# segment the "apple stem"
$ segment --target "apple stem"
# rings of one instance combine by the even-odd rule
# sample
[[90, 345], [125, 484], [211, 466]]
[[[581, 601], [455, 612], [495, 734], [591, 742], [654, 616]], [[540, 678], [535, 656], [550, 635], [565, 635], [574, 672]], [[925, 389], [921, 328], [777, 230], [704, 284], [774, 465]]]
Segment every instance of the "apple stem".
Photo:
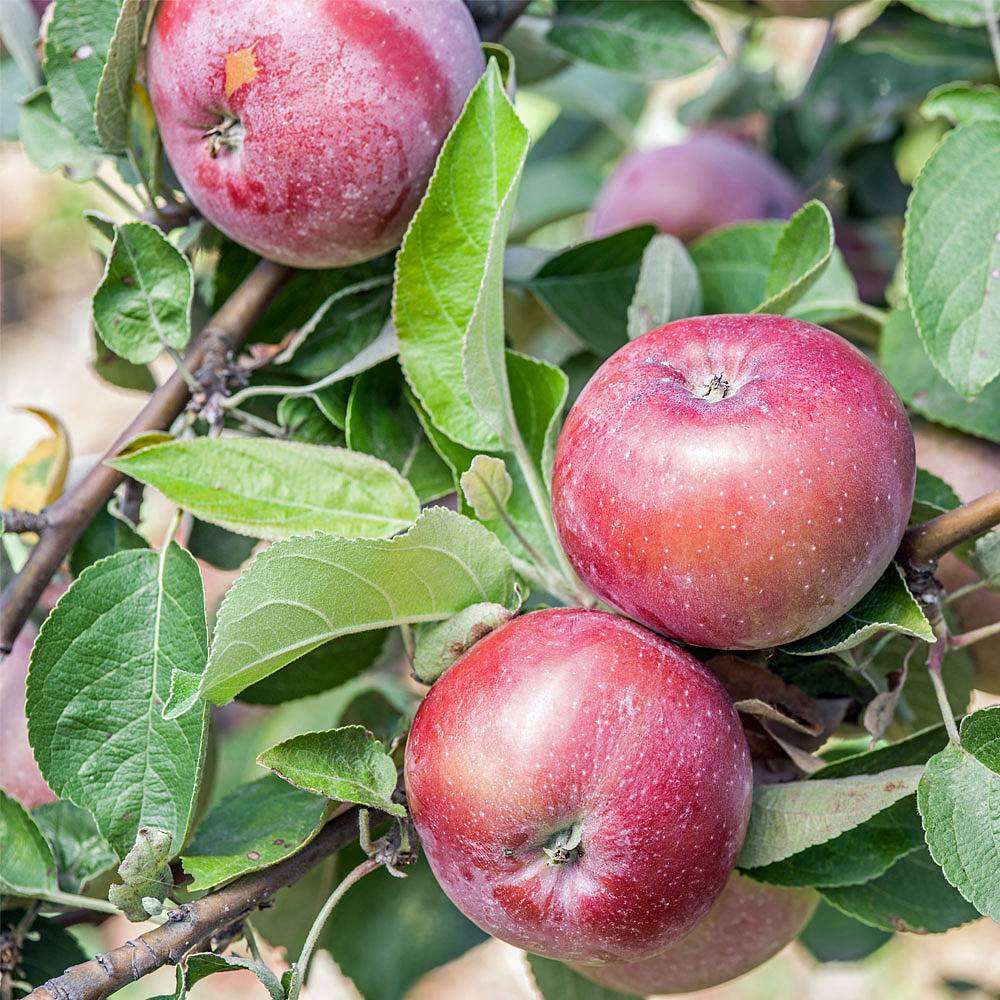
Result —
[[576, 822], [569, 829], [561, 831], [553, 838], [550, 845], [542, 848], [550, 864], [557, 865], [565, 864], [576, 860], [584, 854], [581, 847], [582, 831], [582, 826], [581, 822]]
[[963, 542], [1000, 524], [1000, 488], [908, 530], [904, 535], [896, 559], [905, 566], [915, 569], [930, 567], [944, 554]]

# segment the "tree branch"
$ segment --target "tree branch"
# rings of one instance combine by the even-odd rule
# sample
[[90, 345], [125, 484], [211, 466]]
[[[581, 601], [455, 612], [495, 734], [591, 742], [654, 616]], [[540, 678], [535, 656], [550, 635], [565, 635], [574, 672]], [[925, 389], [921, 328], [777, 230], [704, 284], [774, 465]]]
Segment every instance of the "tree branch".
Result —
[[[0, 596], [0, 655], [7, 654], [46, 586], [86, 526], [105, 504], [124, 476], [104, 463], [138, 433], [167, 429], [189, 400], [189, 390], [181, 375], [176, 372], [154, 391], [144, 407], [78, 484], [43, 512], [48, 522], [22, 568], [13, 578]], [[290, 269], [262, 260], [210, 321], [188, 350], [184, 360], [189, 370], [200, 371], [207, 357], [225, 356], [240, 346], [271, 299], [292, 273]]]
[[26, 533], [40, 533], [48, 527], [48, 521], [44, 513], [39, 513], [18, 509], [9, 509], [1, 511], [3, 532], [15, 534]]
[[966, 504], [910, 529], [905, 533], [896, 559], [905, 566], [918, 570], [927, 570], [944, 554], [964, 541], [1000, 524], [1000, 490], [994, 490]]
[[[359, 836], [358, 807], [351, 807], [329, 821], [316, 837], [299, 852], [271, 867], [246, 875], [226, 886], [174, 911], [164, 924], [101, 956], [68, 969], [61, 975], [36, 988], [29, 996], [29, 1000], [100, 1000], [167, 964], [177, 964], [189, 950], [235, 923], [267, 902], [281, 889], [298, 881], [322, 860], [351, 843]], [[381, 822], [387, 817], [369, 809], [370, 822]]]

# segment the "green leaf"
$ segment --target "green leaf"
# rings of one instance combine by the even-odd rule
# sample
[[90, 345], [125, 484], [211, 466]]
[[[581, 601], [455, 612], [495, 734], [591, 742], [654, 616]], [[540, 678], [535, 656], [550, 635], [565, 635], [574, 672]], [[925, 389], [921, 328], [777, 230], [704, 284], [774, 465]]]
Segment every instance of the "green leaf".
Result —
[[192, 555], [219, 569], [231, 571], [239, 568], [247, 561], [259, 540], [242, 534], [234, 533], [205, 521], [194, 519], [187, 546]]
[[601, 185], [601, 174], [594, 166], [571, 156], [562, 156], [544, 160], [533, 160], [530, 156], [526, 163], [519, 189], [511, 231], [511, 238], [525, 236], [551, 222], [589, 210]]
[[554, 19], [546, 38], [551, 45], [576, 59], [631, 77], [644, 80], [657, 80], [687, 75], [707, 65], [722, 54], [710, 27], [685, 5], [666, 0], [558, 0]]
[[71, 574], [75, 577], [80, 575], [84, 569], [101, 559], [120, 551], [146, 547], [146, 541], [129, 523], [114, 510], [115, 501], [111, 500], [94, 518], [86, 527], [71, 551], [69, 561]]
[[961, 125], [980, 120], [1000, 120], [1000, 88], [990, 84], [975, 85], [968, 83], [950, 83], [934, 88], [927, 96], [920, 108], [921, 114], [930, 119], [941, 117], [948, 119], [953, 124]]
[[310, 444], [341, 446], [346, 442], [342, 430], [345, 422], [347, 402], [351, 388], [350, 381], [342, 381], [308, 394], [290, 394], [282, 398], [277, 407], [276, 414], [279, 424], [286, 428], [292, 440]]
[[190, 954], [184, 962], [183, 981], [175, 995], [176, 1000], [184, 1000], [189, 990], [200, 981], [214, 974], [244, 970], [254, 973], [264, 986], [272, 1000], [285, 1000], [287, 994], [274, 972], [262, 962], [235, 954], [218, 954], [210, 952]]
[[900, 858], [883, 876], [861, 885], [822, 890], [825, 898], [842, 912], [868, 925], [890, 931], [906, 931], [920, 933], [939, 933], [977, 918], [979, 914], [946, 880], [925, 848]]
[[280, 778], [299, 788], [336, 801], [356, 803], [398, 816], [406, 816], [406, 808], [391, 801], [397, 782], [396, 766], [379, 741], [360, 726], [347, 726], [342, 728], [303, 734], [273, 746], [258, 756], [257, 763], [269, 768]]
[[392, 361], [386, 361], [358, 376], [354, 382], [347, 407], [346, 422], [347, 442], [350, 448], [373, 455], [389, 463], [410, 481], [421, 503], [427, 503], [451, 492], [454, 487], [453, 478], [447, 466], [437, 454], [427, 437], [416, 413], [405, 396], [403, 379], [398, 364]]
[[173, 442], [142, 449], [108, 464], [161, 491], [167, 498], [200, 518], [236, 532], [265, 538], [283, 538], [318, 531], [353, 537], [384, 537], [411, 525], [419, 512], [419, 503], [411, 486], [388, 464], [367, 455], [343, 449], [267, 439], [205, 438]]
[[933, 631], [918, 603], [909, 591], [898, 566], [893, 563], [865, 596], [851, 609], [835, 621], [812, 635], [782, 647], [787, 652], [801, 656], [812, 656], [849, 649], [882, 631], [893, 631], [929, 642], [934, 642]]
[[5, 0], [0, 6], [0, 41], [12, 57], [25, 81], [32, 87], [37, 87], [39, 83], [39, 70], [35, 54], [35, 46], [39, 30], [37, 15], [29, 0]]
[[812, 200], [798, 210], [784, 226], [776, 245], [769, 265], [766, 288], [767, 298], [753, 311], [768, 313], [783, 313], [800, 300], [808, 289], [815, 284], [830, 259], [834, 248], [832, 219], [828, 210], [820, 201]]
[[884, 327], [879, 347], [880, 361], [886, 376], [907, 405], [921, 415], [934, 422], [1000, 443], [1000, 379], [993, 380], [973, 401], [964, 400], [939, 374], [923, 349], [910, 313], [907, 309], [895, 309], [890, 314]]
[[393, 313], [399, 340], [400, 358], [407, 380], [436, 426], [451, 438], [474, 449], [494, 449], [510, 438], [511, 417], [504, 353], [502, 303], [504, 246], [529, 139], [506, 94], [495, 60], [491, 60], [485, 74], [470, 95], [462, 114], [443, 146], [425, 196], [407, 232], [397, 258]]
[[1000, 923], [1000, 706], [974, 712], [961, 722], [961, 744], [951, 744], [930, 759], [918, 789], [918, 802], [931, 855], [942, 868], [946, 879], [983, 914]]
[[673, 236], [659, 233], [650, 241], [643, 254], [639, 276], [628, 312], [628, 337], [633, 340], [646, 332], [677, 319], [699, 314], [702, 306], [701, 290], [697, 271], [690, 256], [682, 243]]
[[102, 147], [114, 154], [125, 154], [130, 142], [133, 87], [147, 12], [141, 0], [122, 0], [121, 8], [107, 54], [107, 59], [100, 77], [95, 97], [94, 112], [96, 131]]
[[599, 239], [579, 244], [549, 258], [524, 284], [562, 322], [596, 352], [606, 357], [627, 342], [628, 310], [636, 288], [644, 252], [655, 234], [655, 227], [641, 226]]
[[210, 889], [244, 874], [268, 867], [297, 852], [318, 833], [329, 814], [331, 806], [328, 801], [292, 786], [271, 775], [238, 787], [223, 798], [200, 823], [181, 858], [184, 871], [194, 879], [188, 887], [193, 892]]
[[990, 589], [995, 589], [1000, 586], [1000, 531], [992, 530], [976, 541], [973, 552], [973, 562], [980, 575]]
[[872, 750], [843, 757], [827, 765], [810, 776], [810, 780], [820, 780], [858, 775], [873, 775], [895, 768], [924, 763], [947, 744], [947, 733], [943, 724], [937, 724], [897, 742]]
[[193, 294], [193, 274], [187, 258], [174, 248], [157, 228], [144, 222], [126, 222], [118, 225], [102, 279], [93, 296], [93, 317], [96, 330], [105, 344], [121, 357], [136, 364], [145, 364], [155, 359], [166, 344], [179, 352], [190, 340], [190, 310]]
[[203, 588], [197, 563], [173, 542], [159, 554], [148, 550], [121, 551], [85, 569], [46, 619], [32, 653], [27, 686], [29, 737], [38, 764], [53, 792], [92, 812], [102, 835], [121, 857], [130, 849], [140, 826], [167, 830], [177, 847], [184, 841], [192, 816], [204, 758], [206, 710], [200, 705], [168, 722], [161, 715], [175, 673], [195, 679], [204, 671], [207, 654]]
[[[147, 365], [135, 365], [120, 357], [107, 347], [93, 329], [91, 338], [94, 348], [94, 352], [90, 367], [100, 378], [111, 385], [132, 391], [151, 392], [156, 388], [156, 383]], [[114, 226], [112, 222], [110, 239], [114, 237]]]
[[625, 1000], [633, 994], [624, 994], [599, 985], [581, 976], [568, 965], [564, 963], [532, 954], [525, 954], [526, 959], [537, 990], [543, 1000]]
[[510, 604], [515, 589], [509, 554], [485, 528], [468, 519], [441, 508], [426, 509], [408, 532], [389, 540], [324, 537], [300, 538], [277, 543], [261, 554], [227, 593], [218, 615], [211, 657], [202, 687], [205, 697], [220, 705], [245, 688], [320, 645], [340, 635], [401, 624], [443, 619], [471, 604], [484, 601]]
[[969, 399], [983, 390], [1000, 372], [1000, 280], [1000, 200], [995, 195], [1000, 186], [1000, 121], [977, 121], [947, 133], [919, 174], [908, 204], [903, 246], [906, 280], [913, 317], [926, 352], [944, 379], [961, 395]]
[[173, 877], [168, 862], [172, 854], [172, 838], [169, 832], [142, 827], [138, 830], [134, 844], [118, 867], [118, 874], [122, 881], [111, 886], [108, 893], [108, 900], [120, 908], [128, 919], [138, 923], [162, 912], [162, 903], [174, 886]]
[[467, 471], [463, 472], [460, 478], [460, 485], [466, 501], [473, 509], [478, 519], [485, 521], [493, 520], [502, 516], [513, 491], [513, 482], [503, 459], [480, 454], [474, 457]]
[[513, 615], [512, 610], [502, 605], [491, 603], [479, 603], [464, 609], [445, 621], [425, 627], [419, 635], [412, 666], [414, 676], [425, 684], [431, 684], [456, 660], [487, 634], [511, 619]]
[[[338, 904], [335, 919], [330, 920], [321, 940], [345, 975], [349, 976], [366, 1000], [399, 1000], [407, 994], [411, 984], [426, 972], [450, 961], [486, 939], [486, 935], [465, 918], [444, 895], [426, 862], [422, 860], [406, 869], [406, 879], [396, 879], [383, 870], [370, 874], [353, 887]], [[342, 868], [346, 872], [364, 859], [361, 850], [353, 847], [340, 853]], [[372, 943], [378, 940], [377, 961], [373, 961]]]
[[0, 789], [0, 891], [13, 895], [36, 896], [43, 895], [57, 890], [56, 865], [49, 846], [38, 827], [30, 815], [17, 800]]
[[924, 846], [923, 832], [914, 797], [906, 796], [863, 823], [823, 843], [812, 846], [783, 860], [751, 869], [746, 873], [758, 881], [787, 886], [836, 887], [866, 882], [884, 873], [901, 857]]
[[755, 790], [749, 826], [738, 864], [743, 868], [755, 868], [785, 859], [815, 845], [824, 843], [863, 823], [898, 800], [915, 792], [922, 768], [918, 766], [896, 768], [876, 774], [818, 781], [800, 781], [782, 784], [758, 786]]
[[[64, 970], [88, 960], [89, 953], [84, 951], [72, 933], [62, 927], [52, 919], [36, 916], [31, 924], [31, 932], [23, 942], [18, 966], [20, 974], [17, 978], [33, 987], [40, 987], [49, 980], [62, 974]], [[10, 909], [4, 906], [0, 931], [6, 933], [14, 929], [24, 914], [22, 910]], [[14, 996], [23, 996], [26, 991], [15, 988]]]
[[[953, 25], [974, 27], [984, 24], [986, 18], [983, 0], [902, 0], [908, 7], [934, 20]], [[1000, 3], [993, 1], [994, 16], [1000, 16]]]
[[121, 0], [59, 0], [45, 35], [44, 56], [44, 69], [54, 108], [60, 119], [80, 142], [93, 147], [100, 145], [94, 119], [96, 96], [121, 7]]
[[20, 107], [19, 137], [27, 156], [38, 169], [48, 172], [60, 169], [72, 180], [80, 182], [91, 180], [95, 177], [101, 162], [101, 156], [99, 152], [81, 143], [58, 118], [54, 112], [48, 90], [43, 87], [26, 97]]
[[57, 866], [59, 890], [71, 893], [80, 893], [92, 879], [114, 867], [118, 859], [100, 833], [93, 817], [87, 810], [79, 808], [65, 799], [37, 806], [32, 812], [32, 816], [51, 848]]
[[376, 629], [341, 636], [322, 645], [294, 661], [282, 669], [245, 689], [238, 695], [241, 701], [253, 704], [273, 705], [318, 694], [343, 684], [372, 666], [381, 654], [389, 633], [389, 629]]
[[822, 898], [813, 917], [797, 939], [818, 962], [856, 962], [868, 957], [893, 937], [892, 933], [868, 926], [839, 911]]
[[921, 523], [959, 506], [961, 502], [954, 490], [942, 479], [918, 467], [916, 471], [915, 493], [910, 520], [911, 524]]

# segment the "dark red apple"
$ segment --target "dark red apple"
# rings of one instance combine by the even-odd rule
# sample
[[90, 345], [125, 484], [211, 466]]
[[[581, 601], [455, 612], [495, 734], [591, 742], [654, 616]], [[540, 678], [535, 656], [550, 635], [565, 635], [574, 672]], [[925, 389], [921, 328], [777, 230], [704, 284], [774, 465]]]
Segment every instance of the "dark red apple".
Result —
[[147, 57], [149, 88], [166, 151], [182, 186], [204, 215], [231, 238], [270, 259], [300, 267], [338, 267], [374, 257], [397, 245], [422, 196], [440, 147], [484, 67], [478, 34], [462, 0], [175, 0], [159, 5]]
[[640, 996], [697, 991], [727, 982], [759, 966], [794, 940], [809, 921], [819, 901], [819, 894], [813, 889], [795, 889], [762, 884], [734, 872], [722, 893], [707, 914], [689, 933], [657, 955], [640, 961], [575, 967], [578, 972], [605, 987]]
[[700, 132], [682, 144], [631, 153], [624, 158], [610, 176], [595, 201], [591, 223], [592, 236], [598, 237], [643, 223], [654, 223], [660, 231], [688, 242], [717, 227], [748, 220], [789, 217], [804, 203], [804, 196], [790, 175], [774, 160], [745, 143], [717, 132]]
[[632, 622], [608, 613], [554, 608], [518, 617], [481, 640], [436, 681], [417, 713], [406, 748], [405, 775], [410, 808], [428, 861], [444, 891], [468, 917], [497, 938], [546, 956], [584, 962], [638, 958], [657, 951], [689, 930], [721, 893], [742, 843], [750, 809], [751, 769], [746, 741], [727, 695], [713, 675], [692, 656]]
[[624, 346], [597, 371], [569, 413], [558, 442], [553, 481], [553, 512], [560, 536], [573, 566], [595, 593], [634, 618], [667, 635], [698, 646], [743, 649], [770, 647], [804, 637], [836, 619], [865, 594], [890, 563], [906, 526], [913, 498], [915, 473], [913, 437], [902, 405], [879, 370], [849, 342], [815, 325], [773, 315], [718, 315], [677, 321], [650, 332]]

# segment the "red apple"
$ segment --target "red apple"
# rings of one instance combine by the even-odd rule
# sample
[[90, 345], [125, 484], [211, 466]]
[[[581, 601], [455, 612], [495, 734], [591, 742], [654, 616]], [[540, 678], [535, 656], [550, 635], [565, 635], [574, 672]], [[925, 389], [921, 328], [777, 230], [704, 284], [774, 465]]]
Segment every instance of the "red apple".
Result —
[[25, 707], [25, 687], [31, 649], [38, 632], [32, 625], [26, 625], [17, 638], [10, 653], [0, 668], [0, 787], [29, 810], [38, 805], [54, 801], [56, 797], [42, 777], [28, 741]]
[[605, 987], [641, 996], [702, 990], [729, 981], [755, 968], [776, 954], [797, 937], [815, 911], [820, 896], [815, 890], [786, 888], [762, 884], [734, 872], [722, 893], [704, 918], [685, 936], [654, 957], [639, 961], [575, 967], [582, 975]]
[[677, 321], [650, 332], [624, 346], [597, 371], [569, 413], [558, 442], [553, 481], [553, 513], [570, 562], [593, 591], [635, 619], [684, 642], [712, 648], [755, 649], [786, 643], [818, 630], [845, 612], [872, 586], [891, 561], [907, 523], [913, 497], [915, 472], [913, 437], [902, 405], [879, 370], [849, 342], [812, 324], [772, 315], [718, 315]]
[[586, 962], [644, 957], [689, 931], [721, 892], [742, 843], [750, 809], [751, 769], [747, 745], [732, 705], [717, 679], [692, 656], [632, 622], [608, 613], [554, 608], [518, 617], [481, 640], [436, 681], [417, 713], [406, 748], [405, 775], [410, 808], [429, 863], [444, 891], [469, 918], [498, 938], [544, 956]]
[[598, 237], [643, 223], [653, 223], [662, 231], [688, 242], [717, 227], [747, 220], [788, 217], [804, 203], [804, 197], [791, 176], [778, 163], [749, 145], [717, 132], [700, 132], [682, 144], [631, 153], [621, 161], [596, 198], [591, 223], [592, 236]]
[[338, 267], [375, 257], [397, 245], [423, 193], [441, 145], [484, 67], [478, 35], [468, 10], [460, 0], [177, 0], [160, 4], [147, 54], [149, 88], [166, 151], [182, 186], [205, 216], [234, 240], [271, 259], [298, 267]]

